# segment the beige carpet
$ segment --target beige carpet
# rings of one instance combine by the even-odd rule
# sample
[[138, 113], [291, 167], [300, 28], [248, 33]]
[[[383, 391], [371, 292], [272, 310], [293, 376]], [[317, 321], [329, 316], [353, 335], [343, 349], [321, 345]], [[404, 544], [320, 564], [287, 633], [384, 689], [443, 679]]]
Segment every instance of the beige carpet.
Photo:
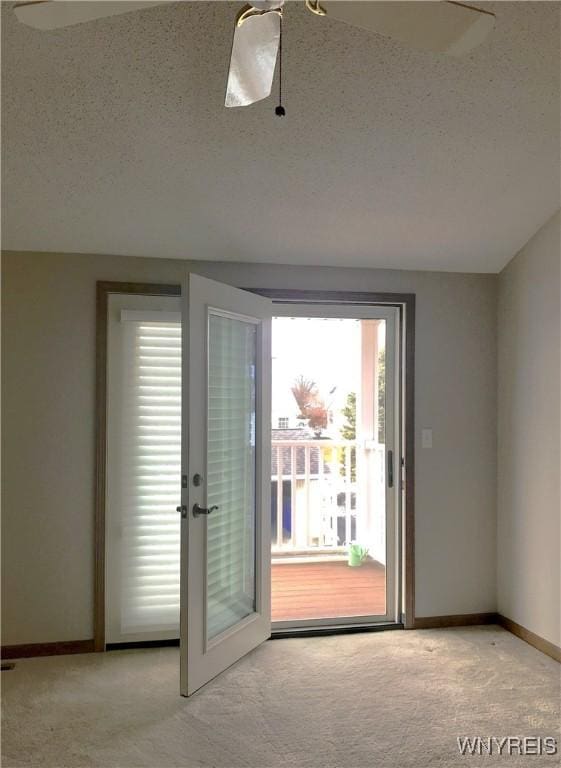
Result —
[[556, 736], [559, 741], [560, 665], [501, 629], [486, 627], [446, 630], [400, 631], [268, 642], [188, 700], [178, 696], [178, 649], [143, 650], [17, 661], [16, 670], [3, 673], [3, 768], [20, 766], [124, 768], [265, 767], [324, 768], [423, 768], [427, 766], [559, 766], [559, 757], [459, 756], [456, 736]]

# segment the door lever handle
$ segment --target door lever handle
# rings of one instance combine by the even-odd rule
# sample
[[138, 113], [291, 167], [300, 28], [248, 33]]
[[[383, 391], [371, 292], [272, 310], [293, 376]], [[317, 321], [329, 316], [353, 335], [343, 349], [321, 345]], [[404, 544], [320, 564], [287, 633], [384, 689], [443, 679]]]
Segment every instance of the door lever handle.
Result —
[[198, 517], [202, 515], [210, 515], [214, 511], [219, 509], [218, 505], [214, 505], [209, 508], [205, 508], [201, 507], [198, 503], [195, 503], [193, 507], [193, 516]]

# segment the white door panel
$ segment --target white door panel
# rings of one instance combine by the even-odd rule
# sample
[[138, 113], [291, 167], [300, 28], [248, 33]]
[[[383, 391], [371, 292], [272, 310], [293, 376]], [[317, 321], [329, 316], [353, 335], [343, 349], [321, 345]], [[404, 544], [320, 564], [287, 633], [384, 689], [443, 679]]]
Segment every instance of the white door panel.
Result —
[[181, 559], [181, 694], [189, 695], [270, 636], [270, 329], [272, 301], [195, 275], [187, 275], [183, 301], [183, 421]]

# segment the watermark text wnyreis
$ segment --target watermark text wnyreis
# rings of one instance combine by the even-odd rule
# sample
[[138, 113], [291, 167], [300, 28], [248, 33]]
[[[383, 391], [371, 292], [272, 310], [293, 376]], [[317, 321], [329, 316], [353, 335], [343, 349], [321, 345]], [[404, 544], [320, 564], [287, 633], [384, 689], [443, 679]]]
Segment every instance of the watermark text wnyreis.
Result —
[[558, 754], [557, 738], [550, 736], [543, 737], [539, 736], [505, 736], [501, 737], [493, 736], [483, 737], [479, 736], [469, 737], [457, 737], [457, 743], [460, 754], [465, 756], [486, 755], [515, 755], [538, 756], [549, 756]]

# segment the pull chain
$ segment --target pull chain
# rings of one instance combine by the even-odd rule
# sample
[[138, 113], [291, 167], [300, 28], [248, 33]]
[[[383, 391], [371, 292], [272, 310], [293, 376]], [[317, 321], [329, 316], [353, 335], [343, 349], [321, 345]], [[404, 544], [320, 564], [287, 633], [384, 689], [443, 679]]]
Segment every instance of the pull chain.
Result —
[[282, 65], [283, 43], [283, 17], [282, 10], [280, 16], [279, 39], [279, 103], [275, 110], [275, 114], [278, 116], [284, 116], [286, 113], [284, 108], [282, 104]]

